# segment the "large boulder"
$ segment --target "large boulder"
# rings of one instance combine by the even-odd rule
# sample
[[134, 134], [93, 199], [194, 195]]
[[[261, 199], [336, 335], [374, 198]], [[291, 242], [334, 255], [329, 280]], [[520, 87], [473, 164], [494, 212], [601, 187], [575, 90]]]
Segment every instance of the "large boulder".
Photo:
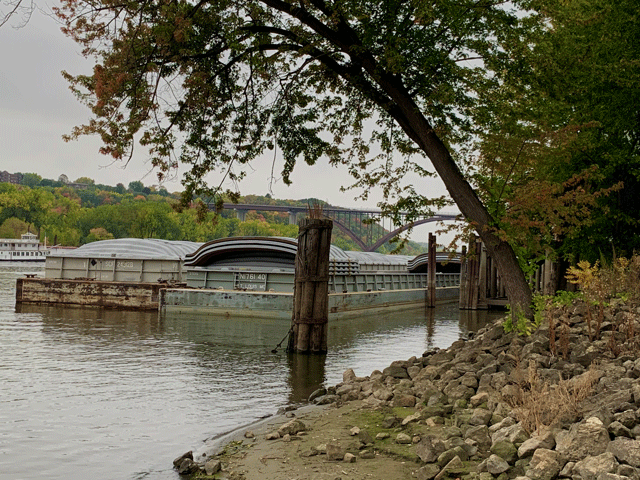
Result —
[[591, 417], [584, 422], [579, 424], [573, 424], [569, 431], [563, 430], [556, 435], [556, 451], [563, 455], [569, 461], [577, 461], [589, 456], [596, 456], [605, 452], [610, 442], [609, 434], [602, 421], [595, 417]]
[[486, 467], [488, 472], [496, 476], [501, 474], [507, 471], [510, 467], [508, 463], [502, 458], [497, 455], [493, 454], [486, 460]]
[[422, 467], [416, 471], [416, 480], [432, 480], [437, 476], [440, 471], [440, 467], [436, 464], [429, 464]]
[[445, 465], [435, 478], [435, 480], [439, 480], [446, 477], [457, 477], [465, 472], [466, 468], [459, 456], [455, 456]]
[[541, 433], [534, 435], [525, 441], [518, 449], [518, 456], [521, 458], [525, 458], [531, 456], [538, 448], [553, 449], [555, 446], [555, 439], [552, 432], [546, 431], [548, 432]]
[[589, 456], [580, 461], [576, 462], [571, 473], [577, 474], [584, 480], [597, 480], [600, 473], [616, 473], [618, 464], [614, 455], [610, 452], [606, 452], [597, 456]]
[[492, 443], [494, 444], [500, 441], [506, 440], [516, 445], [520, 445], [526, 441], [530, 437], [519, 423], [501, 429], [494, 432], [491, 436]]
[[409, 377], [407, 370], [404, 366], [398, 365], [391, 365], [383, 370], [383, 375], [388, 376], [399, 379], [408, 379]]
[[338, 444], [330, 443], [326, 445], [326, 453], [328, 461], [343, 461], [346, 453], [346, 448], [345, 448]]
[[194, 459], [192, 451], [189, 451], [173, 460], [173, 464], [176, 468], [180, 466], [183, 461], [183, 460], [188, 459], [192, 460]]
[[482, 408], [477, 408], [473, 410], [473, 413], [468, 422], [471, 426], [483, 425], [487, 425], [489, 424], [493, 414], [490, 410]]
[[622, 437], [618, 437], [608, 444], [607, 451], [613, 454], [619, 462], [625, 463], [637, 468], [640, 468], [640, 441]]
[[473, 427], [468, 428], [464, 434], [464, 439], [474, 441], [478, 447], [479, 451], [486, 451], [490, 448], [492, 443], [489, 435], [489, 431], [486, 425], [479, 426]]
[[417, 400], [415, 396], [407, 394], [394, 394], [393, 400], [392, 402], [392, 406], [397, 407], [404, 407], [413, 408], [416, 404]]
[[221, 471], [222, 467], [222, 464], [220, 460], [216, 459], [210, 459], [205, 463], [204, 468], [206, 475], [212, 476], [213, 475]]
[[434, 436], [430, 435], [422, 437], [420, 442], [415, 447], [416, 453], [421, 460], [426, 463], [434, 463], [438, 458], [446, 449], [443, 441]]
[[198, 471], [199, 471], [199, 467], [197, 463], [193, 460], [185, 457], [177, 468], [180, 475], [190, 475]]
[[293, 419], [278, 428], [278, 432], [281, 438], [282, 437], [287, 434], [294, 435], [307, 429], [306, 425], [302, 421], [298, 419]]
[[540, 448], [534, 453], [526, 473], [527, 477], [532, 480], [551, 480], [555, 478], [562, 469], [565, 463], [561, 455], [556, 451]]
[[391, 389], [384, 385], [380, 383], [375, 383], [372, 388], [373, 392], [373, 397], [379, 400], [383, 401], [387, 401], [393, 398], [393, 393]]
[[514, 463], [518, 456], [516, 447], [510, 442], [505, 440], [501, 440], [501, 441], [494, 443], [490, 449], [491, 453], [498, 456], [508, 463]]
[[349, 368], [343, 372], [343, 382], [346, 383], [352, 383], [356, 381], [356, 376], [354, 370], [350, 368]]

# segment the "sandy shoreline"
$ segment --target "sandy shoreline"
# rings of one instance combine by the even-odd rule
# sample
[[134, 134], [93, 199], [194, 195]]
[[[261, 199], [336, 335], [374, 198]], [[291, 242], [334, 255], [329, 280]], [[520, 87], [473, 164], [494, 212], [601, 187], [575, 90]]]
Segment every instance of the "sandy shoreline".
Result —
[[[371, 480], [397, 478], [411, 478], [419, 466], [412, 457], [411, 445], [393, 445], [406, 451], [406, 457], [392, 453], [383, 453], [377, 444], [373, 458], [363, 458], [358, 454], [364, 451], [374, 452], [363, 447], [358, 435], [352, 435], [352, 428], [378, 430], [380, 426], [364, 424], [365, 420], [382, 418], [383, 414], [380, 410], [375, 412], [361, 401], [353, 401], [339, 406], [306, 406], [288, 414], [274, 416], [235, 430], [212, 441], [200, 451], [194, 453], [194, 460], [202, 462], [218, 453], [224, 469], [213, 477], [234, 479], [307, 480], [346, 478]], [[301, 420], [307, 429], [299, 434], [267, 441], [266, 436], [293, 418]], [[354, 454], [354, 463], [342, 461], [330, 461], [326, 453], [316, 453], [318, 449], [323, 452], [327, 445], [338, 446]], [[390, 443], [394, 441], [391, 437], [383, 441]], [[247, 431], [252, 438], [245, 438]]]

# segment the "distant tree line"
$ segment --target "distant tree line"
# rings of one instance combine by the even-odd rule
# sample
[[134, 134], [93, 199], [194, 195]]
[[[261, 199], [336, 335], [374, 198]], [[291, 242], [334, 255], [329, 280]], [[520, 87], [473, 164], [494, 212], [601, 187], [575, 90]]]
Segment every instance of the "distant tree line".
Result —
[[[179, 204], [180, 193], [170, 193], [164, 188], [147, 187], [140, 181], [131, 182], [127, 187], [120, 183], [116, 187], [98, 184], [87, 178], [80, 178], [72, 183], [83, 187], [76, 188], [62, 182], [40, 178], [35, 174], [24, 174], [25, 185], [0, 183], [0, 238], [18, 238], [28, 230], [39, 235], [42, 242], [46, 236], [48, 244], [78, 246], [94, 241], [118, 238], [155, 238], [204, 242], [219, 238], [239, 236], [275, 236], [295, 238], [298, 232], [297, 225], [288, 225], [288, 214], [284, 212], [248, 212], [245, 221], [241, 222], [232, 211], [210, 212], [203, 199], [195, 198], [189, 208], [176, 208]], [[275, 205], [306, 206], [311, 203], [318, 203], [317, 199], [289, 200], [277, 200], [268, 196], [249, 195], [240, 198], [240, 203]], [[357, 244], [334, 228], [333, 244], [345, 250], [358, 250]], [[418, 255], [424, 250], [420, 244], [411, 243], [401, 253]], [[380, 248], [384, 252], [390, 252], [395, 246], [389, 245]], [[37, 185], [26, 185], [37, 179]], [[380, 236], [385, 233], [380, 226]]]

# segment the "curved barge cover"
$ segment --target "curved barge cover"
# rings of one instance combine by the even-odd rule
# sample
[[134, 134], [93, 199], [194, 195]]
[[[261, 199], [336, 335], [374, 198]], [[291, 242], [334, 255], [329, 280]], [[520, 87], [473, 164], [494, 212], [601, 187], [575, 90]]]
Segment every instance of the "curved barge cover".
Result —
[[52, 253], [52, 256], [80, 258], [114, 258], [141, 259], [174, 260], [183, 260], [187, 255], [200, 247], [202, 243], [186, 241], [175, 241], [156, 239], [122, 238], [124, 239], [118, 239], [104, 240], [88, 243], [76, 249]]

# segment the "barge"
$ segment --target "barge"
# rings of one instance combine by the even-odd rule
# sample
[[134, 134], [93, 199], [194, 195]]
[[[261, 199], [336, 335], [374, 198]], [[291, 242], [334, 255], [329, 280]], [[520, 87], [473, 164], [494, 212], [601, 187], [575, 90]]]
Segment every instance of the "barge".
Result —
[[[47, 258], [44, 278], [19, 278], [16, 299], [17, 303], [56, 304], [134, 309], [157, 309], [164, 314], [192, 313], [231, 316], [235, 315], [285, 318], [291, 320], [297, 244], [296, 239], [275, 237], [235, 237], [215, 240], [203, 244], [149, 239], [123, 239], [94, 242], [68, 252], [60, 252]], [[427, 300], [427, 265], [423, 256], [387, 255], [369, 252], [349, 252], [330, 246], [329, 317], [334, 318], [383, 310], [424, 307]], [[443, 253], [437, 256], [436, 283], [436, 301], [441, 302], [459, 301], [460, 258]]]

